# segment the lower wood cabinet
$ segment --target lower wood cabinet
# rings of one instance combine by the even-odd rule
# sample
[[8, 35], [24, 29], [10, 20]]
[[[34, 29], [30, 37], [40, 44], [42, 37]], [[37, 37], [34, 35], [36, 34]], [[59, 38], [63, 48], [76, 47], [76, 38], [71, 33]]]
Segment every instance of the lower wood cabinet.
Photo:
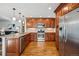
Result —
[[54, 41], [55, 39], [55, 33], [50, 33], [52, 32], [48, 33], [45, 33], [45, 41]]
[[31, 41], [37, 41], [37, 33], [31, 33]]
[[9, 56], [18, 56], [20, 52], [20, 45], [19, 47], [20, 44], [19, 39], [12, 38], [10, 39], [6, 39], [6, 55]]
[[26, 35], [24, 41], [25, 39], [25, 45], [27, 46], [30, 42], [31, 37], [31, 33], [30, 33]]
[[27, 45], [29, 44], [31, 37], [30, 33], [28, 34], [27, 34], [19, 38], [14, 38], [6, 39], [6, 55], [9, 56], [17, 56], [21, 55], [21, 54], [24, 50]]

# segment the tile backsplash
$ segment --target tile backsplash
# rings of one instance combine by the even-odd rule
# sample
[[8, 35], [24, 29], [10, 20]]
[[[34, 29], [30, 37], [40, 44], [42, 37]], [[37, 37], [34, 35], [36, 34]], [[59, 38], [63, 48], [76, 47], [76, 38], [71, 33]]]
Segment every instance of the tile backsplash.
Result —
[[[56, 28], [45, 28], [45, 32], [56, 32]], [[29, 28], [25, 31], [30, 32], [37, 32], [37, 28]]]

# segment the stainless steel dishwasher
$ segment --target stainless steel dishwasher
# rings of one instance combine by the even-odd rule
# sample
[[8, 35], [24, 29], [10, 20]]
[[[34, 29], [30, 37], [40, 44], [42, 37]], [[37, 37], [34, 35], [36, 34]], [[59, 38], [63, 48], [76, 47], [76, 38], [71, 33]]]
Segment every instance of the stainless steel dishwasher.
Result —
[[2, 56], [2, 38], [0, 38], [0, 56]]
[[21, 36], [20, 39], [20, 53], [22, 53], [25, 47], [24, 40], [24, 36]]
[[5, 42], [6, 38], [4, 37], [0, 37], [0, 56], [5, 56], [6, 54], [6, 40]]

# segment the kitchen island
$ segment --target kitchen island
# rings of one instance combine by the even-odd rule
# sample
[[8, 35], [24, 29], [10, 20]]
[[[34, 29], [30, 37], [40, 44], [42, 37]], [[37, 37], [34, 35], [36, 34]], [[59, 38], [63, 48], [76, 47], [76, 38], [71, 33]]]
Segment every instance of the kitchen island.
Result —
[[30, 40], [29, 41], [30, 37], [30, 33], [26, 33], [22, 34], [21, 33], [18, 33], [14, 34], [7, 35], [3, 36], [0, 36], [1, 39], [2, 37], [2, 44], [3, 42], [2, 47], [2, 55], [11, 56], [17, 56], [21, 54], [26, 46], [29, 44]]

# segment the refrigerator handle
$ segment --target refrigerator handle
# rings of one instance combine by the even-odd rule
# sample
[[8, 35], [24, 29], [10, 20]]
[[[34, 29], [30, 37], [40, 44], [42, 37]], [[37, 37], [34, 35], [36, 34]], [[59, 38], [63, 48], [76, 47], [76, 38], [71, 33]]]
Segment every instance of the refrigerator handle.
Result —
[[65, 26], [65, 42], [67, 42], [67, 31]]

